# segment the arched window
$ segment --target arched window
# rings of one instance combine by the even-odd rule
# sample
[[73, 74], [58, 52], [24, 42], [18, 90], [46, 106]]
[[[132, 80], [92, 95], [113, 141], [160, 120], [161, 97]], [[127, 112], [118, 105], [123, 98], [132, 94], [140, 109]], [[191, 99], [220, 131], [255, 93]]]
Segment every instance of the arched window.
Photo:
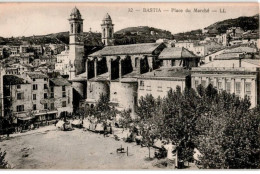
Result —
[[105, 37], [105, 27], [103, 30], [103, 37]]
[[137, 68], [138, 64], [138, 58], [135, 58], [135, 68]]
[[73, 24], [71, 24], [71, 33], [73, 33]]
[[112, 29], [110, 27], [109, 32], [109, 38], [112, 37]]
[[77, 33], [81, 33], [81, 25], [79, 23], [77, 26]]

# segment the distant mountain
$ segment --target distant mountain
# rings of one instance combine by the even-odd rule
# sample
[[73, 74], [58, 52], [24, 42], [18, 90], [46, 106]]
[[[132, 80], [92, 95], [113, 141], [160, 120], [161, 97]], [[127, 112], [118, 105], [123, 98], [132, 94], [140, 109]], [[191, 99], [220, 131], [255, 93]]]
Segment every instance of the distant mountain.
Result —
[[198, 29], [199, 30], [194, 30], [187, 32], [180, 33], [174, 34], [174, 38], [177, 40], [201, 40], [205, 38], [207, 36], [214, 36], [218, 34], [225, 33], [228, 28], [233, 27], [241, 27], [244, 31], [251, 30], [259, 30], [259, 14], [256, 14], [256, 15], [249, 17], [240, 17], [233, 19], [229, 19], [217, 22], [204, 28], [205, 29], [209, 31], [203, 35], [202, 30]]
[[[2, 38], [0, 36], [0, 45], [2, 40], [3, 43], [1, 44], [19, 45], [25, 42], [25, 43], [34, 44], [47, 44], [51, 43], [56, 44], [64, 43], [65, 44], [69, 44], [69, 32], [61, 32], [57, 33], [53, 33], [45, 35], [38, 35], [26, 37], [20, 37]], [[84, 32], [83, 35], [85, 42], [86, 45], [97, 46], [98, 46], [102, 45], [101, 40], [101, 35], [100, 33]]]
[[228, 28], [233, 27], [241, 27], [244, 31], [251, 30], [257, 30], [259, 27], [259, 14], [256, 14], [256, 15], [249, 17], [241, 17], [233, 19], [228, 19], [223, 21], [217, 22], [205, 28], [206, 29], [210, 31], [211, 30], [215, 30], [219, 32], [217, 33], [225, 33]]
[[167, 39], [173, 39], [173, 36], [170, 31], [165, 30], [152, 27], [144, 26], [141, 26], [137, 27], [131, 27], [125, 28], [116, 32], [115, 33], [115, 41], [117, 45], [127, 44], [144, 43], [149, 43], [154, 42], [158, 39], [162, 38]]

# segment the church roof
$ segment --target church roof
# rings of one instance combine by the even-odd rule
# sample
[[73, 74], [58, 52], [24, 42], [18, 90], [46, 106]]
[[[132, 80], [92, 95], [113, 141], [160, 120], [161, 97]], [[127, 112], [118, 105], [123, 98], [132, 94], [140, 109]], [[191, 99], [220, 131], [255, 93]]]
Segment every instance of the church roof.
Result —
[[104, 20], [112, 20], [109, 14], [107, 12], [103, 19]]
[[80, 11], [76, 8], [78, 7], [74, 7], [71, 12], [70, 17], [73, 18], [81, 18], [81, 16]]
[[169, 47], [171, 48], [166, 48], [160, 53], [159, 58], [160, 59], [173, 59], [190, 58], [197, 58], [197, 56], [196, 55], [185, 48], [181, 47], [182, 48], [176, 47]]
[[114, 56], [121, 55], [126, 55], [143, 54], [153, 54], [153, 52], [163, 43], [143, 43], [141, 44], [133, 44], [127, 45], [109, 46], [105, 47], [101, 50], [100, 50], [89, 55], [91, 57], [107, 56], [111, 56], [116, 55]]

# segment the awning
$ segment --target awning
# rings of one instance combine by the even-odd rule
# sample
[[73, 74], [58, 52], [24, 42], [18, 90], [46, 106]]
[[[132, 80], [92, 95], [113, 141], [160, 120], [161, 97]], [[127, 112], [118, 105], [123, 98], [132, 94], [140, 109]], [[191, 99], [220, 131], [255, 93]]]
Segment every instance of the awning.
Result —
[[35, 113], [35, 116], [46, 115], [48, 113], [46, 112], [42, 113]]
[[23, 120], [24, 121], [33, 119], [35, 117], [19, 117], [16, 119]]
[[48, 114], [55, 114], [59, 112], [55, 110], [56, 111], [50, 111], [46, 113]]

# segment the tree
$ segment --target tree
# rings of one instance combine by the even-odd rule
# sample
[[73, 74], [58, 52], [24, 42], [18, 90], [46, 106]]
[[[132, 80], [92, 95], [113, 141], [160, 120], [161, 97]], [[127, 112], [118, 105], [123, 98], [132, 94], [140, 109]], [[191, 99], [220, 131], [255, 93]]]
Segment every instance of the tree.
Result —
[[1, 147], [0, 150], [0, 169], [7, 169], [8, 168], [8, 164], [5, 160], [6, 152], [5, 151], [3, 152], [1, 151]]

